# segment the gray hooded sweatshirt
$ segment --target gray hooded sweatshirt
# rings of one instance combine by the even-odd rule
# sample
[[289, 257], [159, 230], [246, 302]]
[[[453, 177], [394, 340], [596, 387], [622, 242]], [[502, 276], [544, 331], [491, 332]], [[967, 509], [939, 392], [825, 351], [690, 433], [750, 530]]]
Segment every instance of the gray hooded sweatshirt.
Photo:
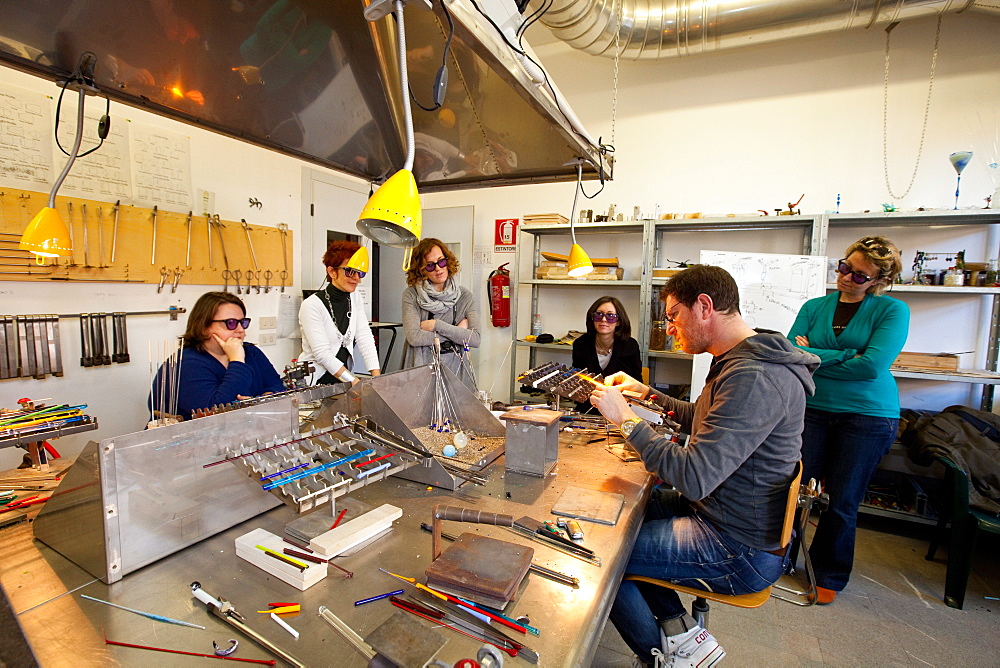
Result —
[[691, 500], [698, 514], [741, 543], [757, 550], [778, 550], [788, 490], [800, 454], [806, 394], [812, 395], [815, 388], [811, 373], [821, 364], [819, 358], [797, 348], [780, 333], [759, 329], [757, 335], [749, 337], [724, 354], [713, 359], [703, 391], [694, 404], [663, 396], [659, 402], [674, 413], [684, 432], [692, 436], [684, 447], [656, 433], [646, 422], [637, 426], [628, 440], [650, 470]]

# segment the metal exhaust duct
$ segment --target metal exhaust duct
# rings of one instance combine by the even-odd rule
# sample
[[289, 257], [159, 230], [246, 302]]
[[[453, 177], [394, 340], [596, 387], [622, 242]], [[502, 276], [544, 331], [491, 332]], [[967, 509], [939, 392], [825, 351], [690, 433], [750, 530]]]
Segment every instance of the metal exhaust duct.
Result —
[[[559, 38], [573, 47], [593, 55], [615, 57], [615, 33], [620, 30], [619, 43], [622, 58], [638, 60], [686, 56], [736, 47], [860, 28], [884, 28], [893, 23], [911, 19], [965, 11], [975, 4], [975, 0], [852, 0], [554, 0], [540, 20]], [[532, 0], [527, 15], [541, 7], [546, 0]], [[995, 7], [976, 5], [977, 10], [996, 12]], [[621, 15], [620, 28], [616, 9]]]

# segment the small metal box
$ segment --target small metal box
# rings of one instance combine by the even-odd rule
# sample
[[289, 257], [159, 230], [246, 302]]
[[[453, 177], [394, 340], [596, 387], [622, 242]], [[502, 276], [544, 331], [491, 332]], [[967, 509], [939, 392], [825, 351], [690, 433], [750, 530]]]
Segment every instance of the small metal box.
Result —
[[504, 413], [500, 418], [506, 422], [506, 470], [536, 476], [546, 476], [557, 463], [560, 412], [543, 409], [526, 410], [522, 409], [514, 409]]

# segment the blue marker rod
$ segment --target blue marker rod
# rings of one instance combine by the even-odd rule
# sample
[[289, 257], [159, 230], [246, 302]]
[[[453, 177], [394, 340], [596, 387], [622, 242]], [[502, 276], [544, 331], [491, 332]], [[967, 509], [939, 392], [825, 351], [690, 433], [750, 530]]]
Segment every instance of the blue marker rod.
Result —
[[376, 451], [372, 447], [365, 450], [352, 454], [322, 465], [295, 473], [280, 479], [272, 480], [263, 486], [263, 490], [269, 490], [291, 482], [337, 466], [341, 464], [371, 455]]
[[359, 600], [354, 602], [354, 605], [357, 606], [393, 596], [401, 595], [405, 593], [403, 589], [392, 591], [375, 596]]
[[278, 477], [295, 470], [310, 466], [311, 462], [306, 463], [302, 464], [282, 470], [272, 474], [267, 475], [262, 477], [261, 480], [267, 480]]

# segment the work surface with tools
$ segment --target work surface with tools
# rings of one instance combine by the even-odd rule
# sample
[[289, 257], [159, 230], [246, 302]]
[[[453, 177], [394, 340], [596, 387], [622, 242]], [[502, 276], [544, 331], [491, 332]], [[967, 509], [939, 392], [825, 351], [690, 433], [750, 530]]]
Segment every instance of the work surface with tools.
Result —
[[[23, 523], [0, 531], [0, 580], [42, 666], [180, 665], [197, 659], [105, 644], [104, 640], [213, 654], [212, 641], [226, 648], [231, 638], [240, 640], [236, 658], [275, 659], [214, 616], [192, 597], [189, 585], [196, 580], [212, 595], [230, 600], [251, 627], [309, 666], [365, 666], [368, 662], [316, 613], [324, 605], [365, 638], [398, 610], [386, 599], [355, 607], [354, 601], [402, 588], [412, 595], [413, 588], [379, 571], [379, 567], [424, 582], [424, 569], [431, 563], [431, 535], [419, 527], [431, 521], [432, 506], [442, 504], [555, 521], [550, 511], [568, 486], [624, 495], [625, 504], [615, 527], [582, 521], [586, 545], [604, 562], [598, 567], [501, 527], [444, 521], [442, 531], [456, 535], [468, 532], [532, 547], [536, 564], [579, 578], [579, 587], [573, 588], [531, 572], [505, 613], [514, 619], [526, 614], [540, 636], [511, 633], [540, 655], [539, 666], [589, 665], [600, 639], [600, 635], [654, 481], [639, 462], [626, 463], [606, 450], [603, 441], [587, 443], [591, 435], [561, 435], [557, 467], [545, 479], [505, 472], [502, 457], [486, 471], [490, 481], [483, 487], [467, 484], [454, 493], [393, 477], [339, 500], [333, 514], [328, 505], [314, 512], [330, 515], [331, 523], [346, 508], [345, 521], [388, 502], [404, 511], [390, 532], [351, 556], [337, 557], [333, 562], [355, 574], [351, 579], [332, 567], [326, 578], [303, 593], [236, 556], [235, 539], [259, 527], [281, 536], [286, 524], [297, 517], [290, 507], [280, 506], [129, 575], [109, 587], [32, 537], [31, 526]], [[451, 665], [463, 658], [475, 658], [480, 642], [443, 628], [436, 629], [448, 641], [436, 657]], [[263, 613], [270, 602], [300, 602], [303, 612], [283, 619], [301, 634], [296, 640]], [[81, 593], [121, 605], [205, 626], [203, 630], [163, 623], [80, 598]], [[504, 656], [508, 665], [530, 665], [526, 660]]]

